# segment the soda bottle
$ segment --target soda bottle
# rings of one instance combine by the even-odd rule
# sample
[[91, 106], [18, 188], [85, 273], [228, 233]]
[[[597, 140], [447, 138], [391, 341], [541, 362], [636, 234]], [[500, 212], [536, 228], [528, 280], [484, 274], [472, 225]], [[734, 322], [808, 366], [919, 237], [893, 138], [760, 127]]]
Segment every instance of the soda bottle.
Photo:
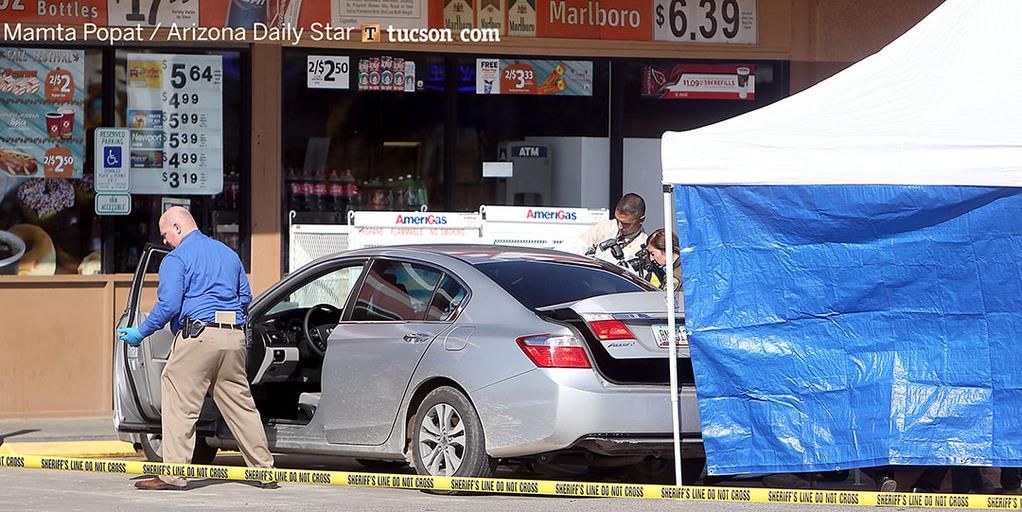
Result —
[[304, 183], [300, 179], [299, 169], [290, 167], [289, 172], [290, 181], [289, 179], [290, 197], [291, 201], [290, 205], [290, 209], [297, 211], [304, 211], [305, 207], [305, 192]]
[[328, 211], [344, 213], [346, 208], [345, 193], [345, 187], [342, 181], [339, 173], [337, 169], [332, 169], [329, 175], [328, 194], [329, 200]]
[[423, 180], [418, 176], [415, 180], [415, 184], [413, 188], [417, 203], [420, 207], [424, 205], [428, 205], [428, 196], [427, 189]]
[[231, 0], [228, 5], [228, 9], [225, 26], [235, 28], [239, 28], [252, 29], [256, 23], [264, 23], [267, 18], [267, 4], [266, 0]]
[[386, 190], [383, 185], [382, 181], [378, 177], [369, 182], [367, 189], [369, 195], [368, 208], [374, 210], [385, 210], [387, 206]]
[[327, 197], [328, 189], [325, 179], [323, 169], [315, 169], [313, 176], [313, 180], [306, 189], [307, 193], [311, 191], [311, 202], [309, 211], [318, 212], [322, 212], [327, 210], [325, 202]]
[[343, 189], [343, 200], [347, 209], [344, 212], [346, 216], [348, 210], [354, 209], [358, 207], [359, 199], [359, 190], [351, 169], [346, 169], [343, 173], [340, 178], [341, 185]]
[[399, 176], [396, 181], [393, 193], [394, 201], [396, 210], [406, 210], [409, 206], [407, 199], [406, 191], [405, 176]]
[[418, 210], [421, 205], [419, 202], [416, 194], [415, 183], [411, 174], [408, 174], [404, 176], [403, 186], [401, 193], [404, 198], [408, 208], [412, 210]]

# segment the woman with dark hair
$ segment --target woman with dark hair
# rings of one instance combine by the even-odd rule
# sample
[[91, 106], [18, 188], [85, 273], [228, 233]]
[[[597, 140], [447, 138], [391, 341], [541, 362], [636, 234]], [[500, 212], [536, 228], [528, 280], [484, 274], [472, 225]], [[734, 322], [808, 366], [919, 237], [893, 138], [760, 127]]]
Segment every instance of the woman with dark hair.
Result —
[[[653, 285], [662, 289], [666, 289], [666, 272], [668, 266], [666, 252], [666, 234], [664, 229], [658, 229], [649, 236], [646, 243], [646, 247], [653, 265], [653, 269], [647, 278]], [[682, 274], [678, 240], [677, 235], [672, 232], [672, 250], [674, 282], [674, 291], [680, 291]]]

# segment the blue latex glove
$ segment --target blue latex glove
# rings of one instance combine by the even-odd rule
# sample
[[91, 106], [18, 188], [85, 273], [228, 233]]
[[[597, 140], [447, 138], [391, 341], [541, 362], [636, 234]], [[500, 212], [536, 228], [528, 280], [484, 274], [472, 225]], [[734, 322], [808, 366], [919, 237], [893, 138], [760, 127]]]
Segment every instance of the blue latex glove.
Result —
[[143, 339], [143, 336], [139, 329], [135, 328], [118, 328], [117, 332], [120, 339], [129, 345], [136, 347], [140, 345]]

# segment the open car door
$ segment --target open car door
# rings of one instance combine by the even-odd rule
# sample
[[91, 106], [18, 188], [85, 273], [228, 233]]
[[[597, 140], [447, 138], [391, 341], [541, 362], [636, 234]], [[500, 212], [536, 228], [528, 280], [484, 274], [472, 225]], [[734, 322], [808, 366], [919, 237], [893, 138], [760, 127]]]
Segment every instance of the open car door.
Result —
[[[168, 325], [147, 338], [137, 347], [132, 347], [120, 340], [114, 331], [113, 397], [114, 401], [114, 422], [116, 431], [159, 434], [161, 430], [161, 378], [173, 347], [174, 337]], [[140, 327], [149, 312], [142, 310], [142, 294], [146, 276], [157, 276], [162, 259], [171, 251], [170, 247], [152, 244], [146, 244], [132, 281], [126, 306], [115, 328]], [[211, 399], [207, 397], [199, 419], [199, 426], [208, 421], [216, 419], [217, 412]]]
[[[144, 340], [139, 347], [133, 347], [120, 340], [114, 330], [113, 396], [114, 400], [114, 423], [117, 430], [123, 432], [160, 432], [161, 390], [161, 376], [174, 342], [168, 326]], [[170, 251], [169, 247], [147, 244], [143, 251], [130, 288], [126, 306], [115, 328], [139, 327], [146, 316], [141, 310], [142, 294], [146, 274], [158, 274], [159, 266], [163, 259]]]

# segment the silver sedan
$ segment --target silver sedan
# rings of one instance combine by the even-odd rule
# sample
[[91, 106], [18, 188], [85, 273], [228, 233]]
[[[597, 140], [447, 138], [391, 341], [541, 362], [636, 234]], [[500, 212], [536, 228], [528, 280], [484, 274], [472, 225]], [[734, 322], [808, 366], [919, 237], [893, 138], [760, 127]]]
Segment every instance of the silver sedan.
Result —
[[[498, 460], [615, 467], [673, 457], [665, 297], [648, 284], [612, 265], [561, 252], [493, 246], [432, 245], [360, 249], [319, 259], [280, 281], [250, 304], [248, 332], [250, 347], [248, 366], [253, 391], [274, 453], [353, 456], [369, 467], [390, 468], [410, 462], [421, 475], [490, 476]], [[136, 348], [119, 343], [115, 348], [115, 423], [123, 439], [139, 442], [153, 460], [159, 459], [160, 377], [174, 337], [164, 329]], [[686, 458], [701, 462], [698, 413], [687, 346], [680, 350], [681, 414]], [[234, 447], [231, 432], [210, 405], [200, 419], [195, 462], [209, 462], [218, 448]], [[144, 315], [138, 308], [142, 277], [156, 269], [165, 249], [150, 246], [144, 255], [120, 326], [139, 325]]]

